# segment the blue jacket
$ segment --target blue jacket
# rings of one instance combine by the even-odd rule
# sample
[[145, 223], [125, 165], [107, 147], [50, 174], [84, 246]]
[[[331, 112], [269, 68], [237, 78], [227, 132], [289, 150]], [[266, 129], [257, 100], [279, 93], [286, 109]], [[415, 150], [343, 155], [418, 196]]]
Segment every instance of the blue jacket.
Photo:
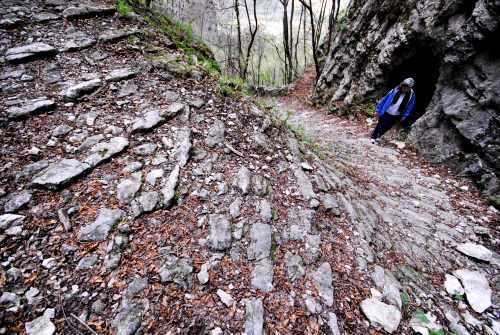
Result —
[[[379, 117], [383, 115], [392, 103], [395, 96], [399, 89], [399, 87], [396, 87], [389, 92], [378, 104], [376, 108], [376, 112], [377, 112]], [[415, 99], [415, 94], [413, 90], [411, 89], [410, 95], [411, 94], [409, 101], [406, 107], [405, 111], [402, 115], [402, 117], [406, 118], [410, 113], [414, 105]]]

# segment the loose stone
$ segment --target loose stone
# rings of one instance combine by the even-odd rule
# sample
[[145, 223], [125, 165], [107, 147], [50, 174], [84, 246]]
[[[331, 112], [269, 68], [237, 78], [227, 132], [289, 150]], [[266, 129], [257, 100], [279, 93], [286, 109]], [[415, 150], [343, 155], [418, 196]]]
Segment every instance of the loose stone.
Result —
[[335, 313], [330, 312], [328, 315], [329, 315], [329, 319], [328, 324], [333, 335], [339, 335], [341, 334], [338, 326], [338, 322], [337, 317]]
[[153, 211], [156, 207], [158, 202], [159, 202], [159, 197], [158, 193], [153, 191], [154, 192], [147, 192], [140, 195], [137, 200], [141, 206], [144, 212], [149, 212]]
[[251, 275], [251, 285], [257, 289], [261, 289], [265, 293], [270, 292], [273, 288], [273, 266], [271, 260], [267, 258], [264, 258], [256, 263]]
[[157, 180], [162, 178], [164, 174], [164, 170], [162, 169], [154, 169], [149, 172], [146, 177], [146, 182], [155, 187]]
[[246, 312], [245, 333], [247, 335], [263, 335], [264, 333], [263, 324], [264, 326], [264, 310], [262, 300], [262, 298], [252, 298], [248, 299], [245, 299]]
[[21, 226], [25, 218], [25, 216], [13, 214], [2, 214], [4, 215], [0, 215], [0, 229], [2, 230], [6, 230], [14, 226]]
[[27, 205], [32, 198], [32, 193], [27, 191], [25, 191], [19, 194], [13, 194], [9, 195], [8, 200], [4, 205], [4, 209], [6, 213], [14, 212], [20, 209], [24, 206]]
[[120, 201], [124, 203], [130, 203], [133, 199], [135, 195], [139, 190], [142, 184], [142, 172], [136, 172], [131, 175], [131, 178], [123, 180], [117, 187], [117, 196]]
[[491, 299], [492, 291], [486, 278], [484, 274], [476, 271], [472, 271], [465, 269], [461, 269], [453, 272], [456, 277], [459, 278], [463, 285], [467, 299], [472, 308], [478, 313], [482, 313], [491, 306]]
[[227, 249], [231, 246], [231, 226], [229, 221], [225, 215], [217, 214], [210, 214], [209, 219], [210, 233], [209, 240], [213, 249], [221, 251]]
[[56, 163], [51, 164], [37, 176], [32, 180], [31, 184], [35, 186], [40, 186], [45, 187], [51, 189], [55, 189], [66, 184], [75, 178], [81, 175], [90, 169], [90, 166], [87, 164], [74, 159], [64, 159]]
[[102, 81], [99, 79], [93, 79], [78, 84], [70, 87], [63, 92], [62, 94], [62, 98], [66, 100], [74, 100], [78, 98], [87, 93], [89, 93], [102, 86]]
[[244, 195], [248, 194], [250, 183], [250, 171], [245, 167], [241, 167], [238, 172], [237, 177], [236, 175], [235, 185], [242, 193]]
[[97, 256], [96, 255], [92, 255], [92, 256], [82, 258], [79, 262], [76, 268], [76, 270], [87, 270], [91, 268], [95, 264], [97, 260]]
[[295, 255], [290, 252], [287, 252], [284, 257], [288, 278], [293, 282], [305, 276], [306, 271], [304, 266], [302, 262], [302, 258], [298, 255]]
[[36, 99], [27, 102], [23, 107], [12, 107], [7, 109], [7, 115], [9, 119], [16, 119], [20, 118], [36, 113], [53, 109], [57, 105], [53, 100], [43, 99]]
[[492, 257], [492, 252], [488, 249], [481, 245], [476, 244], [472, 243], [465, 243], [457, 245], [456, 249], [462, 253], [474, 258], [484, 261], [488, 262], [491, 261]]
[[140, 306], [132, 306], [132, 308], [124, 310], [117, 314], [115, 318], [112, 323], [112, 327], [116, 329], [116, 335], [133, 335], [141, 325], [142, 307]]
[[259, 260], [270, 257], [271, 243], [272, 238], [271, 231], [271, 226], [267, 224], [253, 224], [250, 230], [250, 245], [247, 250], [247, 255], [249, 260]]
[[191, 139], [191, 128], [186, 127], [179, 130], [177, 134], [177, 139], [176, 144], [174, 150], [174, 156], [177, 162], [180, 167], [184, 167], [189, 159], [190, 151], [192, 146]]
[[239, 217], [241, 213], [240, 210], [242, 203], [242, 199], [240, 198], [238, 198], [231, 203], [229, 207], [231, 217], [234, 218], [235, 218]]
[[5, 59], [10, 62], [23, 62], [31, 59], [36, 57], [50, 55], [55, 54], [58, 50], [47, 44], [37, 42], [24, 46], [12, 48], [7, 50], [5, 54]]
[[177, 164], [176, 166], [169, 176], [169, 177], [165, 185], [162, 189], [161, 191], [163, 198], [163, 205], [167, 208], [171, 206], [173, 204], [175, 195], [175, 188], [177, 187], [179, 174], [180, 172], [180, 168]]
[[465, 292], [462, 286], [457, 278], [451, 275], [447, 274], [445, 276], [445, 280], [444, 284], [446, 291], [449, 295], [455, 296], [456, 295], [463, 295]]
[[220, 144], [224, 141], [225, 127], [224, 123], [220, 120], [216, 120], [210, 129], [209, 129], [207, 138], [205, 140], [205, 144], [209, 147], [215, 147], [216, 145]]
[[114, 225], [119, 223], [125, 213], [121, 210], [115, 210], [106, 208], [102, 208], [98, 211], [99, 215], [97, 219], [93, 223], [88, 225], [81, 228], [78, 234], [78, 239], [81, 241], [101, 241], [105, 240], [108, 234]]
[[323, 309], [320, 303], [319, 303], [312, 297], [304, 293], [303, 298], [306, 305], [307, 310], [312, 314], [320, 314], [323, 310]]
[[51, 335], [55, 333], [56, 329], [55, 325], [49, 320], [54, 317], [54, 309], [46, 309], [43, 315], [37, 318], [30, 322], [25, 323], [26, 335]]
[[319, 295], [324, 301], [327, 306], [331, 307], [333, 304], [333, 283], [331, 266], [328, 262], [324, 262], [318, 269], [318, 270], [314, 272], [312, 276], [318, 290]]
[[227, 307], [231, 307], [233, 305], [234, 301], [231, 295], [220, 289], [217, 290], [217, 295], [219, 296], [221, 300]]
[[366, 316], [369, 320], [372, 325], [377, 328], [382, 328], [389, 333], [393, 333], [398, 327], [401, 320], [401, 312], [394, 306], [385, 304], [376, 299], [370, 298], [362, 301], [360, 305], [362, 311]]
[[306, 236], [305, 245], [305, 260], [306, 264], [310, 264], [314, 262], [320, 258], [321, 254], [321, 239], [319, 235], [308, 235]]
[[182, 286], [184, 290], [190, 290], [192, 283], [192, 276], [193, 268], [190, 264], [190, 260], [183, 258], [178, 258], [172, 255], [169, 255], [163, 267], [159, 269], [159, 274], [162, 282], [174, 282]]
[[137, 72], [128, 68], [120, 68], [122, 69], [117, 69], [110, 72], [108, 76], [104, 79], [109, 82], [113, 82], [131, 78], [135, 76], [136, 76]]

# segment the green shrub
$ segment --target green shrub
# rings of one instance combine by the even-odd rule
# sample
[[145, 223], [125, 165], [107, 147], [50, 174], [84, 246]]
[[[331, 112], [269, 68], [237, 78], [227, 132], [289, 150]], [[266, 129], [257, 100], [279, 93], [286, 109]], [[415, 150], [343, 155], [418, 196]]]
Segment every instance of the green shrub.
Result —
[[125, 0], [120, 0], [117, 5], [117, 9], [118, 13], [128, 13], [132, 11], [133, 11], [133, 9], [127, 5], [125, 4]]
[[490, 197], [489, 195], [489, 200], [493, 202], [497, 205], [500, 205], [500, 197], [498, 197], [491, 195]]
[[410, 313], [411, 318], [412, 317], [416, 317], [419, 320], [424, 323], [430, 323], [430, 321], [425, 314], [420, 308], [417, 308], [414, 313]]

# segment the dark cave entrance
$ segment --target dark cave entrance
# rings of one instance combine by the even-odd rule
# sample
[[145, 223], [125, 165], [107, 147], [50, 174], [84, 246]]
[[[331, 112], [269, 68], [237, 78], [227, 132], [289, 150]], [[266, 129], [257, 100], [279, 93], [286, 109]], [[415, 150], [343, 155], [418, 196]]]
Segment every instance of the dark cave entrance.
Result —
[[393, 63], [393, 67], [387, 71], [387, 81], [388, 89], [392, 89], [401, 83], [405, 78], [412, 77], [416, 81], [413, 89], [416, 95], [415, 104], [409, 116], [405, 121], [403, 125], [406, 129], [410, 126], [419, 118], [423, 115], [432, 98], [439, 75], [439, 70], [441, 62], [440, 56], [436, 56], [432, 49], [417, 42], [418, 43], [412, 45], [412, 51], [405, 50], [397, 55], [396, 59]]

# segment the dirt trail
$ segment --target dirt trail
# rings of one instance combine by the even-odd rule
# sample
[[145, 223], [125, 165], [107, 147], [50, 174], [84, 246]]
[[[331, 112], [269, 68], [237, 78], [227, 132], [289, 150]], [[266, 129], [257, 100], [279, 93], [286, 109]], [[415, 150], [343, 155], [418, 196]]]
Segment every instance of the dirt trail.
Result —
[[[351, 221], [356, 239], [350, 241], [357, 256], [357, 268], [370, 272], [376, 288], [379, 284], [376, 279], [378, 266], [391, 270], [404, 291], [421, 302], [423, 309], [450, 323], [456, 333], [461, 320], [451, 320], [445, 316], [450, 310], [463, 308], [459, 301], [445, 294], [443, 284], [446, 275], [457, 269], [468, 269], [485, 275], [490, 281], [490, 287], [498, 287], [499, 249], [498, 212], [488, 204], [469, 180], [455, 176], [444, 166], [428, 162], [406, 143], [399, 140], [394, 132], [386, 134], [381, 143], [373, 144], [368, 138], [377, 120], [350, 121], [310, 107], [305, 102], [315, 75], [310, 71], [296, 83], [296, 90], [287, 96], [276, 99], [274, 106], [279, 112], [279, 117], [287, 122], [303, 140], [319, 144], [317, 155], [338, 171], [341, 192], [338, 196]], [[473, 243], [474, 248], [486, 247], [494, 251], [490, 262], [479, 261], [456, 251], [465, 243]], [[493, 318], [498, 317], [499, 294], [493, 290], [493, 307], [488, 317]], [[473, 334], [478, 330], [464, 322]], [[385, 287], [377, 287], [384, 292]], [[486, 316], [477, 314], [478, 318]]]

